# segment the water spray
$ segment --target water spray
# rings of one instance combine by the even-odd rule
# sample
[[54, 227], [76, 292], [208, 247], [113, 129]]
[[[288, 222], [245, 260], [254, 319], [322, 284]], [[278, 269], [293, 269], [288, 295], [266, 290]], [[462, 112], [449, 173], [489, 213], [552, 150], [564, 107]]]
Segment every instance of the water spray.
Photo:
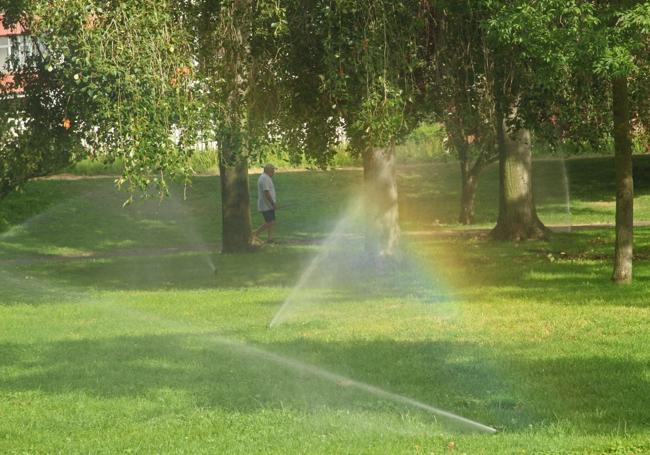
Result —
[[333, 382], [342, 387], [348, 387], [360, 390], [369, 394], [392, 401], [408, 405], [422, 410], [434, 415], [445, 418], [464, 425], [479, 431], [491, 434], [497, 433], [496, 429], [464, 417], [452, 413], [405, 396], [390, 392], [372, 385], [360, 382], [338, 374], [330, 372], [324, 369], [254, 347], [215, 336], [216, 341], [227, 344], [247, 354], [263, 358], [274, 363]]
[[[204, 333], [199, 336], [202, 336], [208, 341], [228, 348], [239, 353], [267, 361], [300, 373], [305, 373], [335, 384], [340, 387], [356, 389], [377, 397], [416, 408], [438, 417], [444, 418], [472, 429], [485, 433], [494, 434], [498, 431], [494, 428], [419, 401], [412, 398], [387, 391], [378, 387], [349, 378], [289, 357], [270, 352], [254, 346], [213, 333]], [[186, 329], [192, 324], [182, 323], [131, 308], [127, 309], [124, 305], [119, 305], [119, 308], [112, 309], [123, 316], [128, 312], [130, 316], [143, 318], [149, 321], [156, 319], [161, 323], [173, 329]]]

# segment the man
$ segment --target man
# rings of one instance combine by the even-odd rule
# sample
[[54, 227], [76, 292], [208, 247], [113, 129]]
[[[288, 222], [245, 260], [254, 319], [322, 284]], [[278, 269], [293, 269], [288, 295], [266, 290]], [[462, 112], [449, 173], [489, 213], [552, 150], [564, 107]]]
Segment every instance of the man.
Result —
[[253, 237], [254, 241], [258, 241], [258, 235], [265, 230], [268, 232], [267, 242], [272, 244], [273, 240], [272, 233], [275, 222], [276, 198], [275, 190], [272, 178], [275, 172], [275, 167], [271, 164], [264, 165], [264, 171], [260, 176], [257, 183], [258, 191], [258, 210], [262, 215], [264, 219], [264, 223], [257, 229], [253, 233]]

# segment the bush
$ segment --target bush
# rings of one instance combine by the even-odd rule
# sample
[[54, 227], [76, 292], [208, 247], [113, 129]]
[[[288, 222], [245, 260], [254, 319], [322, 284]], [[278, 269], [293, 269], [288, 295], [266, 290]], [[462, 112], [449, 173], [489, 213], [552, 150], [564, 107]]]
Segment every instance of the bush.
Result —
[[84, 159], [65, 169], [64, 172], [82, 176], [111, 175], [121, 175], [123, 171], [123, 165], [120, 159], [110, 163], [99, 160]]
[[446, 132], [443, 125], [438, 123], [428, 123], [424, 122], [419, 126], [406, 137], [404, 142], [397, 147], [396, 155], [398, 163], [418, 163], [442, 160], [449, 159], [449, 154], [444, 145], [446, 137]]

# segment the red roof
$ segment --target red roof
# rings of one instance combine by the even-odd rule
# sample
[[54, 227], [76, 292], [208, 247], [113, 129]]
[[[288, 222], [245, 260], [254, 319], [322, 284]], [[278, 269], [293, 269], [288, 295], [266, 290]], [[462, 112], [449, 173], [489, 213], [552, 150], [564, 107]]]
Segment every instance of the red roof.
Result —
[[23, 33], [24, 31], [23, 27], [19, 24], [16, 24], [11, 27], [7, 28], [6, 29], [2, 21], [2, 16], [0, 16], [0, 36], [4, 36], [15, 35]]
[[[14, 81], [13, 75], [9, 74], [4, 74], [4, 76], [0, 76], [0, 94], [6, 86], [10, 86]], [[20, 86], [14, 86], [6, 90], [9, 93], [24, 93], [24, 87]]]

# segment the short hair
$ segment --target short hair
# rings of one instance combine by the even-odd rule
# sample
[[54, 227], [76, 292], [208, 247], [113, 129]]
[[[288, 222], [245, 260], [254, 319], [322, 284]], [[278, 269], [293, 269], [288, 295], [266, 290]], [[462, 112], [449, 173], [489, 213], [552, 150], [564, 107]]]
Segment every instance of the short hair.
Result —
[[272, 171], [275, 170], [275, 166], [269, 163], [264, 165], [264, 172]]

